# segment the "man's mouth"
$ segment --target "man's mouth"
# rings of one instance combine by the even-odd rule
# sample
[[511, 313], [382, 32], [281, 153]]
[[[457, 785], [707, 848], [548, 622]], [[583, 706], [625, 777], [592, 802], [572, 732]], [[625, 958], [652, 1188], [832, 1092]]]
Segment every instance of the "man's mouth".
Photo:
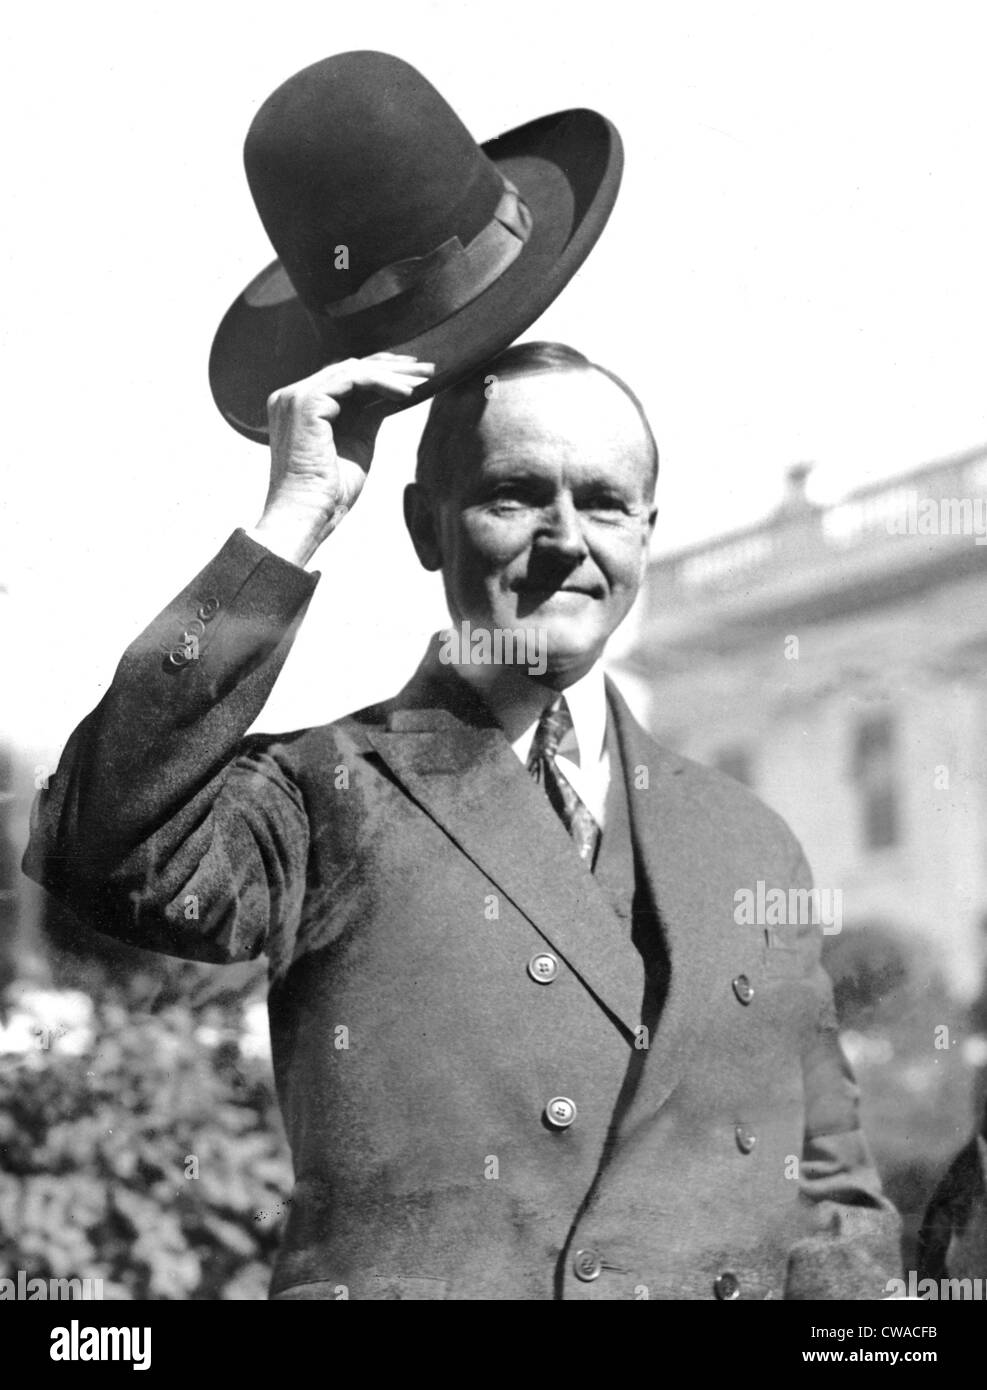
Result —
[[528, 585], [518, 586], [517, 592], [525, 598], [554, 596], [560, 594], [570, 594], [591, 597], [598, 597], [598, 591], [589, 587], [573, 585]]
[[581, 587], [565, 585], [561, 586], [528, 586], [517, 591], [516, 606], [519, 619], [538, 613], [548, 616], [553, 613], [557, 616], [568, 614], [585, 613], [588, 606], [600, 600], [600, 592]]

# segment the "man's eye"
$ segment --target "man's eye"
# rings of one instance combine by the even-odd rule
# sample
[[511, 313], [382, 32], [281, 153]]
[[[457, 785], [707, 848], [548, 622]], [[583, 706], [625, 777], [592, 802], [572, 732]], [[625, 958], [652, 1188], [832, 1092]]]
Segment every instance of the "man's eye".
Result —
[[489, 501], [492, 505], [509, 509], [529, 504], [529, 499], [525, 497], [523, 490], [516, 487], [506, 487], [496, 491], [490, 496]]

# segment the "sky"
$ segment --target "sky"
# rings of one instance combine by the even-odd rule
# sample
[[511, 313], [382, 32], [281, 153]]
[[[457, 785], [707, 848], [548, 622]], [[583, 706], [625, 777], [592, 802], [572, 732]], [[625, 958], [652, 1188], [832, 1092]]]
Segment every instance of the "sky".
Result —
[[[411, 61], [436, 85], [480, 141], [550, 111], [585, 105], [605, 113], [623, 133], [626, 160], [621, 196], [600, 242], [573, 282], [525, 336], [564, 340], [626, 377], [649, 410], [662, 455], [656, 554], [756, 521], [776, 504], [790, 463], [812, 461], [811, 494], [821, 501], [987, 439], [987, 216], [983, 79], [987, 6], [951, 3], [712, 3], [416, 0], [416, 4], [201, 3], [70, 5], [5, 6], [0, 24], [5, 172], [3, 357], [7, 430], [0, 557], [8, 663], [0, 722], [25, 747], [58, 751], [71, 727], [106, 690], [122, 648], [211, 557], [234, 528], [257, 521], [267, 486], [267, 450], [234, 434], [214, 408], [205, 371], [212, 337], [226, 307], [272, 256], [242, 174], [241, 144], [258, 105], [288, 75], [333, 51], [380, 48]], [[419, 570], [400, 518], [400, 491], [411, 475], [423, 408], [386, 422], [361, 503], [314, 561], [323, 575], [295, 648], [261, 722], [271, 730], [317, 723], [398, 689], [445, 613], [439, 581]]]

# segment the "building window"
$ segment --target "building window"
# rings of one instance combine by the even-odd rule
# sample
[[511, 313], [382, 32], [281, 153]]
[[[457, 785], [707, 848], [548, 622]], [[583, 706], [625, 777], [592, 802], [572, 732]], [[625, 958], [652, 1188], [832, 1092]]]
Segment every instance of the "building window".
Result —
[[721, 749], [715, 754], [713, 762], [715, 767], [722, 772], [747, 786], [753, 786], [753, 778], [751, 760], [748, 750], [739, 746], [730, 746]]
[[883, 712], [869, 715], [858, 725], [855, 736], [853, 774], [857, 786], [863, 844], [866, 849], [875, 850], [895, 846], [900, 838], [900, 818], [896, 766], [894, 721], [889, 713]]

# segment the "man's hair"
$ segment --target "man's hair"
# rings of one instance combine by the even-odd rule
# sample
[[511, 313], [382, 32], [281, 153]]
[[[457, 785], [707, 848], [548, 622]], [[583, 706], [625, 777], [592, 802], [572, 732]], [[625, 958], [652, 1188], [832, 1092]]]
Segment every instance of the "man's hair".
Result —
[[433, 400], [417, 452], [416, 482], [436, 494], [442, 494], [454, 469], [460, 466], [469, 441], [474, 435], [488, 400], [501, 380], [550, 372], [595, 371], [612, 381], [631, 402], [639, 415], [650, 456], [649, 490], [653, 491], [657, 479], [659, 459], [657, 444], [642, 404], [627, 384], [613, 372], [591, 361], [578, 351], [561, 343], [537, 341], [514, 345], [458, 383], [437, 394]]

